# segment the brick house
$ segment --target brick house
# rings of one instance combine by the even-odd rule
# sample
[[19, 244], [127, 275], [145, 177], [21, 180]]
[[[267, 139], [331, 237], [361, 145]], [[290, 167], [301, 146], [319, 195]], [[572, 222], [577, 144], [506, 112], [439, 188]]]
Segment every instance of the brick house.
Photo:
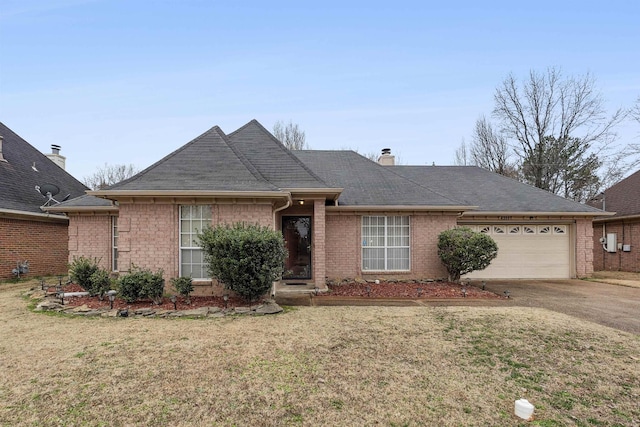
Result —
[[594, 253], [593, 257], [595, 270], [611, 270], [635, 272], [640, 272], [640, 171], [638, 171], [606, 190], [590, 203], [593, 206], [616, 213], [612, 216], [594, 219], [593, 225]]
[[6, 126], [0, 122], [0, 280], [14, 277], [12, 270], [16, 269], [19, 262], [29, 261], [29, 276], [66, 274], [68, 257], [68, 218], [63, 214], [46, 212], [42, 206], [56, 203], [45, 195], [47, 189], [53, 191], [52, 198], [59, 200], [65, 197], [74, 198], [83, 194], [88, 189], [64, 170], [64, 157], [59, 154], [60, 147], [56, 145], [52, 146], [53, 152], [46, 156], [40, 152]]
[[130, 179], [50, 209], [69, 215], [69, 256], [84, 255], [100, 257], [105, 267], [125, 271], [132, 264], [153, 269], [163, 269], [166, 279], [183, 275], [193, 277], [199, 293], [221, 292], [220, 287], [208, 277], [201, 250], [193, 240], [204, 225], [242, 221], [256, 223], [282, 231], [289, 254], [282, 283], [293, 283], [324, 288], [326, 278], [446, 278], [446, 272], [437, 255], [437, 238], [441, 231], [463, 224], [491, 236], [499, 243], [499, 256], [487, 270], [474, 273], [469, 277], [505, 278], [572, 277], [589, 275], [592, 271], [592, 219], [603, 212], [475, 167], [396, 166], [389, 149], [385, 149], [376, 163], [352, 151], [289, 151], [260, 124], [254, 120], [227, 136], [219, 127], [214, 127]]

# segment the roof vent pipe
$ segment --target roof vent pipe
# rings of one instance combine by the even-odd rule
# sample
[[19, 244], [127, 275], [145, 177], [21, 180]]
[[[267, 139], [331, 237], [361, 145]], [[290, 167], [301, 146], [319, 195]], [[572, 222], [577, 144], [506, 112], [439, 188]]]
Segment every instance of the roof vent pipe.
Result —
[[0, 162], [7, 162], [7, 161], [3, 156], [3, 138], [0, 134]]
[[387, 166], [391, 166], [395, 165], [395, 156], [391, 155], [391, 149], [389, 148], [383, 148], [381, 152], [382, 153], [380, 157], [378, 158], [378, 162], [380, 165]]

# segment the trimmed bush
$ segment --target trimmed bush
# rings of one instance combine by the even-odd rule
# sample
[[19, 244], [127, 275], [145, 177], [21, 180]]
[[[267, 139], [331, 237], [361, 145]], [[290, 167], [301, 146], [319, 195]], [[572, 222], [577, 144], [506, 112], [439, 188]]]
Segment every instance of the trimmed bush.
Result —
[[245, 299], [252, 300], [262, 296], [270, 290], [273, 281], [277, 280], [282, 276], [286, 251], [281, 233], [267, 227], [237, 223], [232, 226], [226, 225], [220, 225], [214, 228], [206, 227], [199, 236], [199, 243], [204, 251], [205, 259], [208, 264], [211, 275], [223, 283], [226, 289], [234, 291]]
[[191, 277], [183, 277], [185, 276], [177, 278], [172, 278], [171, 281], [172, 285], [177, 292], [185, 299], [189, 300], [190, 294], [194, 290], [193, 286], [193, 282]]
[[100, 293], [93, 289], [91, 278], [94, 273], [100, 269], [98, 258], [89, 258], [82, 256], [78, 257], [74, 257], [72, 262], [69, 267], [69, 275], [71, 280], [88, 292], [92, 296], [98, 295]]
[[485, 269], [497, 255], [498, 247], [494, 240], [486, 234], [474, 232], [470, 228], [464, 227], [457, 227], [440, 233], [438, 243], [438, 255], [447, 269], [450, 281], [458, 282], [461, 276], [473, 271]]
[[119, 292], [119, 296], [127, 302], [131, 303], [139, 299], [152, 299], [155, 304], [160, 304], [164, 290], [163, 270], [159, 270], [158, 272], [154, 273], [147, 269], [142, 269], [134, 266], [128, 274], [121, 276], [118, 282]]
[[105, 293], [110, 290], [112, 283], [110, 272], [104, 269], [100, 268], [92, 274], [90, 278], [91, 290], [88, 291], [90, 295], [98, 295], [101, 300], [102, 300]]

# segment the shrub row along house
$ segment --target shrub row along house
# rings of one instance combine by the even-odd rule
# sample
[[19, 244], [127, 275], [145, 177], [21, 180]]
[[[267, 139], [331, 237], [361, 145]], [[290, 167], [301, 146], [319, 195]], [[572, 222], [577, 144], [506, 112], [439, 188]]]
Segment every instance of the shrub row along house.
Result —
[[29, 274], [39, 276], [47, 275], [66, 274], [68, 257], [68, 218], [62, 214], [46, 212], [45, 208], [66, 197], [73, 198], [83, 195], [87, 188], [64, 170], [65, 158], [59, 154], [60, 146], [52, 145], [52, 152], [47, 157], [6, 126], [0, 122], [0, 280], [14, 277], [13, 270], [21, 270], [26, 273], [26, 268], [19, 269], [19, 265], [25, 266], [27, 261]]
[[593, 269], [593, 218], [603, 214], [601, 210], [573, 202], [476, 167], [396, 166], [389, 150], [384, 150], [377, 164], [352, 151], [289, 151], [255, 119], [227, 136], [217, 125], [130, 179], [52, 207], [50, 211], [67, 213], [69, 217], [69, 256], [98, 257], [107, 268], [124, 271], [134, 265], [154, 270], [163, 269], [165, 277], [192, 276], [198, 293], [220, 293], [222, 288], [209, 278], [196, 235], [206, 225], [244, 221], [282, 230], [288, 251], [283, 283], [303, 283], [323, 289], [327, 278], [440, 278], [448, 276], [437, 255], [437, 240], [440, 232], [459, 225], [466, 225], [495, 239], [499, 247], [499, 255], [486, 270], [472, 273], [470, 277], [511, 278], [566, 278], [589, 275]]

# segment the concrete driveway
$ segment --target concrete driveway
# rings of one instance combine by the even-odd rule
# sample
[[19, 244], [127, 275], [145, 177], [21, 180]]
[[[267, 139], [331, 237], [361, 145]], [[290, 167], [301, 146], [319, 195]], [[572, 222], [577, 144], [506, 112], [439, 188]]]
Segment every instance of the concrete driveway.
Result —
[[511, 300], [508, 304], [518, 306], [540, 307], [636, 334], [640, 334], [640, 288], [623, 286], [580, 280], [513, 280], [509, 281], [487, 281], [487, 289], [502, 295], [505, 290], [510, 290]]

